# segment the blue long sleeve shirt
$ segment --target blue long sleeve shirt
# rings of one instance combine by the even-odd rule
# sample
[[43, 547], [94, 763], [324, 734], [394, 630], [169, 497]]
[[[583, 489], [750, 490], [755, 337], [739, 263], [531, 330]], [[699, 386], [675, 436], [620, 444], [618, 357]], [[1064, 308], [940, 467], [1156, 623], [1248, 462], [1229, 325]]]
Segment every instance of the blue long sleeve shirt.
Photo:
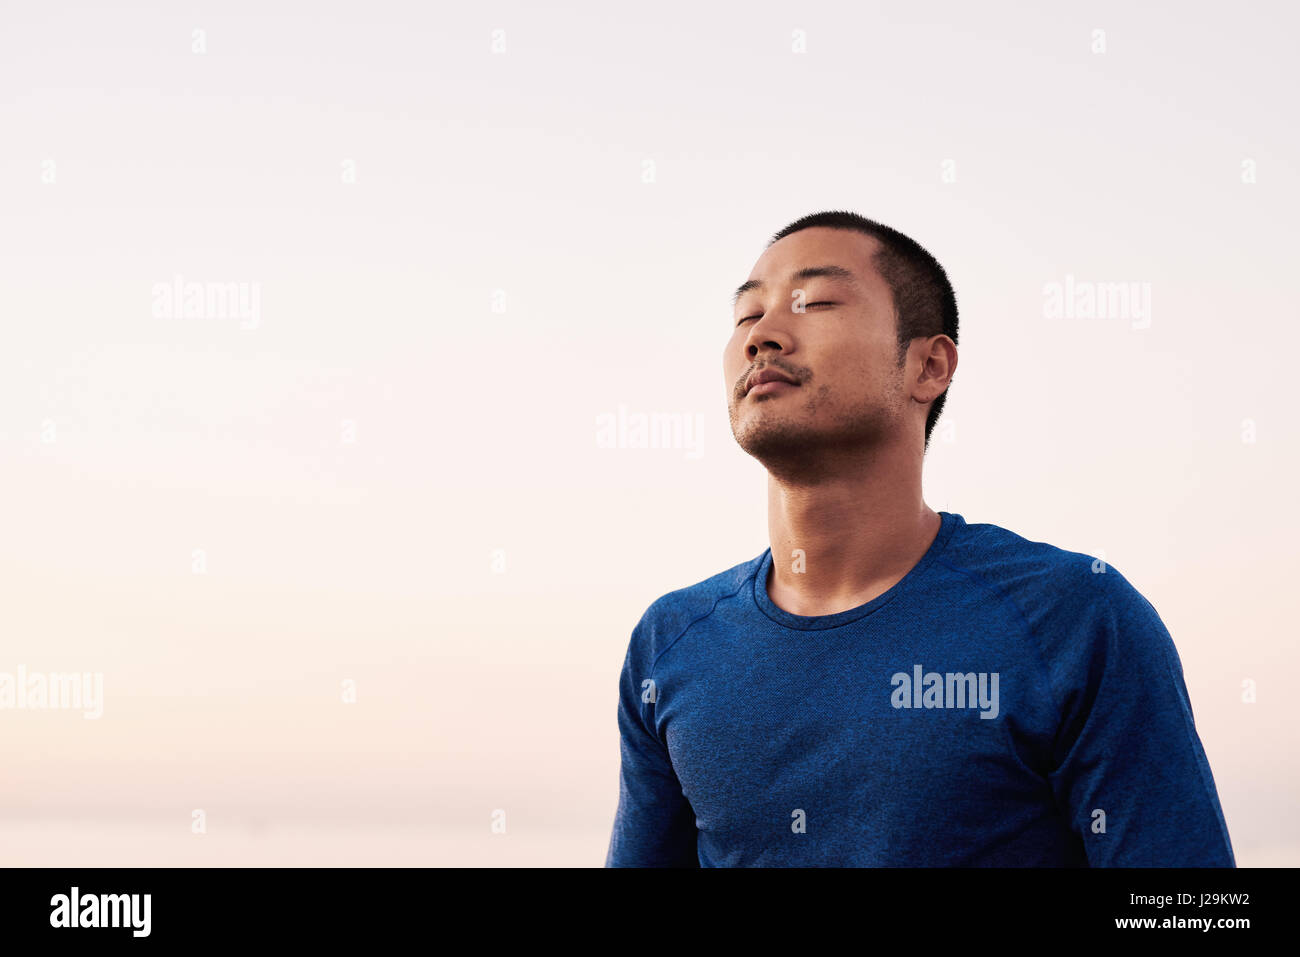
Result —
[[799, 616], [776, 607], [767, 591], [772, 551], [652, 603], [632, 632], [619, 685], [620, 797], [605, 866], [1236, 866], [1210, 767], [1196, 730], [1177, 651], [1154, 607], [1114, 568], [1086, 555], [1031, 541], [995, 524], [968, 524], [960, 514], [941, 511], [942, 527], [924, 557], [894, 587], [860, 607], [827, 616]]

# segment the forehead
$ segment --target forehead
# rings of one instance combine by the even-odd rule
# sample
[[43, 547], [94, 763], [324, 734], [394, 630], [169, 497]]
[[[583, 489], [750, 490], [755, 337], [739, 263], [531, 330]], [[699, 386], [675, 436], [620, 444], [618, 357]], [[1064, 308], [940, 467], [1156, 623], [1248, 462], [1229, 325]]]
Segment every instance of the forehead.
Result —
[[745, 284], [753, 290], [761, 282], [763, 291], [792, 282], [797, 284], [794, 274], [803, 269], [830, 266], [837, 266], [852, 273], [854, 286], [868, 295], [889, 291], [872, 260], [881, 246], [877, 239], [853, 230], [813, 227], [790, 234], [767, 248], [756, 262]]

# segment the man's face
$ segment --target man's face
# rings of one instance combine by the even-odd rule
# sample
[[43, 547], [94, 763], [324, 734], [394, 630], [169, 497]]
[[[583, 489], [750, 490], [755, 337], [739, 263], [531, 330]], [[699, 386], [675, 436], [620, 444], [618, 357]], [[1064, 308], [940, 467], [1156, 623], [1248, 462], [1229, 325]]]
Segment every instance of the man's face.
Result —
[[[754, 267], [746, 284], [761, 283], [742, 292], [734, 306], [732, 335], [725, 348], [723, 362], [732, 432], [741, 448], [765, 464], [793, 466], [822, 450], [869, 447], [894, 438], [911, 425], [902, 368], [897, 364], [897, 337], [892, 291], [871, 263], [879, 241], [854, 231], [815, 227], [794, 232], [767, 248]], [[787, 374], [795, 383], [765, 384], [746, 391], [749, 376], [767, 370]], [[840, 275], [797, 275], [802, 271], [826, 268]]]

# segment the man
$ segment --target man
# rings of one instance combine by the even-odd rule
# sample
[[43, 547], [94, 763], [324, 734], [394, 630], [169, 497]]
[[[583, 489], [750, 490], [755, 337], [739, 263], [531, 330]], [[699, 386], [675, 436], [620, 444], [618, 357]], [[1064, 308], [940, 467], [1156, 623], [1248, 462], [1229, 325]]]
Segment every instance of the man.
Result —
[[606, 866], [1235, 866], [1230, 840], [1171, 637], [1153, 607], [1117, 570], [1095, 559], [929, 507], [922, 500], [921, 462], [957, 365], [957, 305], [944, 270], [922, 247], [897, 231], [846, 211], [803, 217], [775, 235], [738, 292], [723, 362], [733, 436], [769, 472], [768, 549], [757, 558], [654, 601], [632, 633], [620, 681], [621, 778]]

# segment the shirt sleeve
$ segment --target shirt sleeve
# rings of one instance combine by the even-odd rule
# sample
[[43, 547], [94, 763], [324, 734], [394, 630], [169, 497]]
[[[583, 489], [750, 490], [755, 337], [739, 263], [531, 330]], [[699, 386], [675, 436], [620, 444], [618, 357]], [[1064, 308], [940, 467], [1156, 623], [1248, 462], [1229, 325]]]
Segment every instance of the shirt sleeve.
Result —
[[673, 768], [668, 751], [654, 731], [652, 718], [648, 726], [643, 709], [653, 709], [653, 703], [643, 702], [644, 681], [651, 678], [647, 649], [643, 648], [641, 625], [632, 636], [620, 677], [618, 715], [621, 760], [618, 804], [605, 863], [605, 867], [698, 867], [696, 819]]
[[1071, 644], [1080, 651], [1053, 676], [1063, 692], [1063, 718], [1054, 748], [1057, 765], [1048, 777], [1071, 830], [1081, 837], [1090, 867], [1236, 867], [1234, 856], [1211, 770], [1196, 729], [1179, 657], [1169, 633], [1152, 605], [1112, 567], [1090, 614], [1078, 623], [1082, 630]]

